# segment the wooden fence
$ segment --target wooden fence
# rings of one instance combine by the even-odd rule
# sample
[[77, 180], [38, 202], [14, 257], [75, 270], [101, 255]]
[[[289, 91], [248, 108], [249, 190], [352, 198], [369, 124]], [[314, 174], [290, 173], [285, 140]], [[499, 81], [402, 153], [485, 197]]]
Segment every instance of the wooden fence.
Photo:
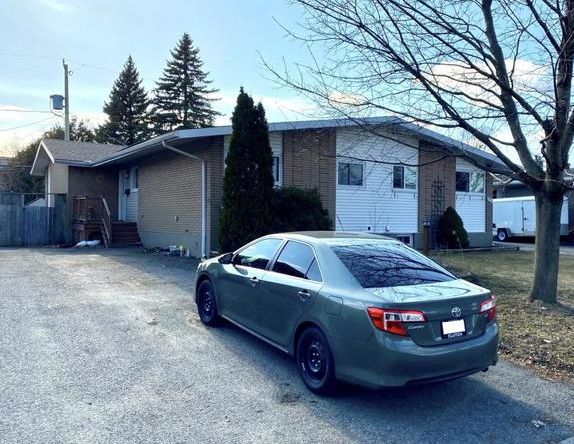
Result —
[[18, 193], [0, 193], [0, 246], [37, 246], [64, 243], [67, 221], [67, 214], [66, 195], [55, 194], [34, 200], [30, 198], [30, 195]]

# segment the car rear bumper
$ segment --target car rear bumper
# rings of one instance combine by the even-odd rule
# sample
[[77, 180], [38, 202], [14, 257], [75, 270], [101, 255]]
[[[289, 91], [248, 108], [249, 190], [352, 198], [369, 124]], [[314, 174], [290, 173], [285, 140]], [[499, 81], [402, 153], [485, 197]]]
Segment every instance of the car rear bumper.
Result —
[[445, 345], [425, 347], [419, 346], [410, 339], [391, 335], [378, 331], [364, 344], [355, 344], [352, 361], [343, 357], [340, 344], [335, 345], [334, 349], [337, 377], [343, 380], [374, 388], [430, 383], [463, 377], [486, 369], [497, 362], [498, 324], [494, 322], [486, 327], [483, 335], [473, 339]]

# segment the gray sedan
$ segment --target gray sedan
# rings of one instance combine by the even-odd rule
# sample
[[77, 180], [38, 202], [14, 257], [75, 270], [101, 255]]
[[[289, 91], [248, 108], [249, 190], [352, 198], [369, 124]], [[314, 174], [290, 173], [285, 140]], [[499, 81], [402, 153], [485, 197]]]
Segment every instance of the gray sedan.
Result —
[[332, 393], [338, 380], [375, 388], [449, 380], [486, 370], [497, 361], [498, 328], [494, 295], [488, 290], [456, 277], [423, 255], [396, 240], [376, 235], [334, 232], [304, 232], [269, 235], [258, 239], [232, 253], [202, 262], [197, 269], [196, 300], [201, 320], [209, 326], [215, 326], [224, 318], [294, 357], [301, 377], [308, 388], [318, 394]]

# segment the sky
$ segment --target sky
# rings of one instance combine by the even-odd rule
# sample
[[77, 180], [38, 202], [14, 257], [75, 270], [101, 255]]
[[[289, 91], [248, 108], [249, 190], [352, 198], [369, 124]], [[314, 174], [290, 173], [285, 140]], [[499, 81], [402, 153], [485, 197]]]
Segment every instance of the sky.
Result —
[[305, 60], [306, 48], [286, 35], [282, 26], [292, 29], [302, 20], [301, 10], [286, 0], [139, 0], [0, 0], [0, 39], [3, 43], [0, 53], [0, 155], [9, 155], [63, 119], [49, 112], [49, 95], [64, 93], [62, 58], [66, 59], [72, 72], [70, 79], [70, 113], [95, 125], [102, 123], [105, 118], [102, 109], [114, 82], [127, 58], [131, 53], [147, 91], [151, 91], [157, 78], [161, 75], [170, 51], [185, 31], [189, 34], [197, 47], [220, 98], [213, 107], [222, 114], [215, 124], [228, 124], [240, 86], [265, 105], [269, 122], [301, 119], [318, 116], [316, 109], [293, 91], [278, 86], [261, 60], [281, 69], [284, 60], [288, 63]]

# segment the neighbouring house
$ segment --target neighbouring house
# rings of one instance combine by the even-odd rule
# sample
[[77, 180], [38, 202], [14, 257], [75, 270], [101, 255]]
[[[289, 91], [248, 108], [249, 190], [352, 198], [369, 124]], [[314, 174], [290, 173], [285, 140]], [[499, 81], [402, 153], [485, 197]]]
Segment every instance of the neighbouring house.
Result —
[[[317, 190], [337, 230], [372, 232], [396, 237], [416, 247], [421, 247], [424, 222], [430, 222], [433, 232], [438, 219], [449, 205], [454, 207], [462, 218], [473, 246], [491, 245], [492, 236], [492, 178], [487, 172], [504, 173], [508, 170], [494, 155], [394, 117], [384, 117], [361, 120], [319, 120], [268, 124], [274, 163], [273, 172], [277, 186], [291, 186]], [[44, 140], [40, 145], [31, 173], [46, 176], [47, 193], [67, 193], [74, 240], [86, 239], [98, 233], [95, 227], [85, 228], [92, 222], [99, 224], [105, 243], [126, 241], [126, 232], [135, 227], [136, 235], [127, 236], [128, 240], [140, 240], [147, 247], [178, 245], [190, 250], [197, 257], [218, 250], [217, 237], [226, 154], [232, 129], [230, 125], [209, 128], [177, 130], [129, 147]]]

